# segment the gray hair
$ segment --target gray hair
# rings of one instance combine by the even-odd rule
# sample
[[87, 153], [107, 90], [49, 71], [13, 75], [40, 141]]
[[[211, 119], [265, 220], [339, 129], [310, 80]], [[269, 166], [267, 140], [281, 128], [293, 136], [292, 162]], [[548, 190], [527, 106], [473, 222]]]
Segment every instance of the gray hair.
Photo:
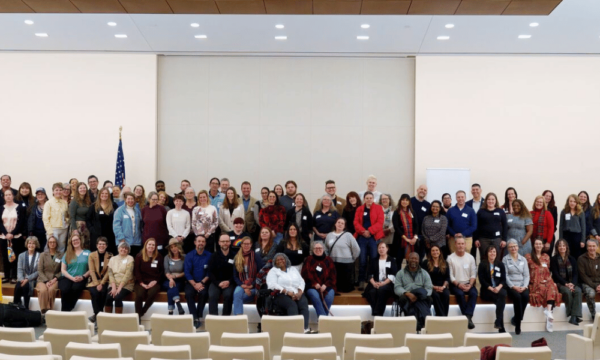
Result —
[[507, 243], [507, 247], [511, 245], [512, 244], [514, 244], [518, 246], [518, 241], [515, 239], [512, 238], [508, 240]]
[[128, 253], [130, 252], [131, 248], [129, 244], [125, 241], [124, 241], [120, 243], [119, 242], [118, 248], [119, 248], [123, 247], [127, 249]]
[[337, 212], [337, 208], [334, 206], [332, 197], [328, 194], [326, 194], [322, 196], [320, 200], [321, 209], [322, 211], [323, 205], [323, 200], [326, 198], [330, 200], [331, 202], [330, 207], [330, 211], [334, 211]]
[[314, 252], [314, 250], [315, 246], [320, 245], [322, 246], [324, 251], [325, 251], [325, 245], [323, 241], [313, 241], [313, 243], [311, 245], [311, 252], [315, 253]]
[[25, 247], [27, 247], [29, 243], [29, 242], [33, 242], [35, 245], [36, 249], [39, 249], [40, 247], [40, 245], [37, 237], [35, 236], [28, 236], [25, 242]]
[[390, 204], [389, 205], [392, 210], [395, 208], [395, 204], [392, 197], [389, 193], [382, 193], [380, 197], [379, 204], [379, 205], [383, 205], [382, 202], [382, 196], [384, 195], [388, 197], [389, 199]]
[[149, 192], [149, 193], [147, 197], [148, 202], [150, 202], [150, 200], [152, 197], [152, 196], [156, 195], [158, 198], [158, 193], [156, 191], [153, 191]]
[[230, 180], [227, 178], [223, 178], [219, 181], [222, 182], [226, 181], [230, 183]]
[[282, 257], [285, 259], [286, 263], [286, 269], [290, 268], [292, 266], [291, 262], [287, 256], [283, 253], [278, 253], [274, 255], [273, 260], [273, 264], [275, 268], [276, 266], [276, 264], [277, 258]]
[[586, 245], [587, 247], [587, 242], [592, 242], [596, 244], [597, 247], [598, 245], [598, 241], [596, 239], [592, 238], [588, 238], [586, 241]]

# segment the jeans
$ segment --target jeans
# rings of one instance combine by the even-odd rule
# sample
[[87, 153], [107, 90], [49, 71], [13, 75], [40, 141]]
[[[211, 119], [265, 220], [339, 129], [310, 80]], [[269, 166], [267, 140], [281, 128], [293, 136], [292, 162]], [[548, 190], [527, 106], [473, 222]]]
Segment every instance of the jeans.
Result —
[[222, 294], [223, 298], [223, 308], [222, 315], [226, 316], [231, 315], [234, 289], [235, 283], [232, 282], [227, 288], [222, 289], [216, 284], [212, 282], [209, 286], [208, 292], [209, 306], [209, 315], [218, 315], [218, 305], [219, 299]]
[[163, 290], [166, 290], [168, 299], [168, 310], [174, 310], [175, 302], [180, 300], [180, 293], [183, 289], [185, 284], [185, 278], [180, 278], [175, 280], [175, 285], [173, 288], [169, 288], [170, 282], [169, 280], [164, 281], [162, 286]]
[[[320, 291], [313, 288], [311, 288], [306, 291], [306, 295], [310, 300], [317, 314], [317, 317], [324, 315], [326, 316], [329, 315], [329, 311], [323, 306], [323, 302], [321, 298]], [[332, 304], [334, 300], [335, 292], [333, 288], [329, 288], [323, 293], [327, 309], [330, 309]]]
[[243, 304], [251, 302], [254, 300], [256, 293], [256, 289], [252, 288], [250, 291], [252, 296], [247, 295], [242, 287], [238, 286], [235, 289], [233, 296], [233, 315], [238, 315], [243, 314]]
[[[366, 238], [360, 235], [357, 240], [358, 244], [360, 248], [360, 261], [358, 281], [362, 282], [366, 281], [366, 272], [369, 259], [373, 259], [377, 257], [377, 246], [379, 242], [372, 238]], [[369, 257], [368, 261], [367, 257]]]
[[[478, 292], [474, 285], [467, 293], [463, 292], [460, 288], [451, 284], [451, 291], [455, 296], [460, 309], [462, 314], [468, 316], [472, 316], [476, 305]], [[469, 296], [467, 301], [466, 296]]]

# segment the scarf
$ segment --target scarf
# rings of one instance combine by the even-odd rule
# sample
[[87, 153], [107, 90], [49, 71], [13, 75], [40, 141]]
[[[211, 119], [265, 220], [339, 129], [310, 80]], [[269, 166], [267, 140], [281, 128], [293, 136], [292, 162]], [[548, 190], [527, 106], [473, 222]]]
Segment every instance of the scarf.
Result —
[[29, 254], [28, 253], [26, 254], [25, 263], [25, 277], [26, 277], [37, 271], [37, 266], [35, 266], [37, 258], [38, 258], [38, 254], [39, 253], [35, 252], [32, 256], [31, 261], [28, 261]]
[[535, 239], [540, 239], [544, 240], [544, 236], [545, 230], [544, 232], [545, 226], [545, 211], [547, 210], [541, 209], [537, 222], [536, 233]]
[[562, 256], [559, 255], [558, 257], [559, 271], [559, 275], [569, 283], [572, 278], [572, 266], [569, 260], [567, 256], [567, 258], [563, 260]]
[[[413, 232], [412, 222], [412, 218], [409, 210], [404, 210], [400, 209], [400, 215], [402, 223], [404, 230], [404, 234], [406, 238], [411, 239], [414, 237]], [[414, 245], [409, 245], [409, 248], [406, 253], [409, 254], [413, 252], [414, 252]], [[402, 245], [404, 247], [406, 247], [408, 243], [403, 238]]]
[[245, 264], [246, 262], [247, 271], [243, 271], [239, 272], [239, 277], [242, 282], [246, 285], [252, 285], [253, 281], [256, 277], [257, 271], [255, 260], [255, 252], [251, 250], [247, 252], [240, 250], [244, 259]]
[[325, 259], [326, 255], [324, 254], [320, 256], [318, 256], [314, 254], [312, 255], [315, 260], [319, 261], [323, 261]]

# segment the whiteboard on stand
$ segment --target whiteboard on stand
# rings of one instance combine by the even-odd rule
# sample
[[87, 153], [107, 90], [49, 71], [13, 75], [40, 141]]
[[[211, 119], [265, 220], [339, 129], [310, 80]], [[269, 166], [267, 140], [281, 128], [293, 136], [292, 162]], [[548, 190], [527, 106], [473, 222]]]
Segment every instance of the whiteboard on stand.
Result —
[[452, 198], [452, 205], [456, 205], [456, 192], [460, 190], [465, 191], [467, 200], [471, 198], [470, 193], [471, 182], [470, 181], [470, 169], [464, 168], [427, 168], [427, 184], [428, 190], [427, 197], [427, 201], [441, 200], [444, 193], [449, 193]]

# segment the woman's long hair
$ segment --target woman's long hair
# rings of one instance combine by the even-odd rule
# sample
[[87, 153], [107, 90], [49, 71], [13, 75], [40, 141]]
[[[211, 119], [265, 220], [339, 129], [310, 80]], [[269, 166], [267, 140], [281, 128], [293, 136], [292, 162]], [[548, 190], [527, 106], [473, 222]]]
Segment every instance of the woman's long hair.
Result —
[[153, 260], [154, 261], [158, 255], [158, 251], [156, 243], [156, 241], [154, 238], [150, 238], [145, 241], [142, 252], [142, 259], [144, 262], [148, 262], [150, 259], [147, 254], [146, 248], [148, 243], [150, 242], [154, 242], [155, 246], [154, 252], [153, 252], [151, 260]]
[[[105, 212], [106, 215], [110, 214], [114, 211], [113, 204], [113, 203], [110, 197], [110, 193], [108, 189], [109, 188], [104, 187], [103, 188], [99, 190], [98, 196], [95, 203], [95, 211], [97, 212], [101, 211], [101, 210]], [[102, 207], [100, 197], [103, 192], [107, 192], [108, 194], [107, 204], [106, 207]]]
[[249, 237], [247, 236], [243, 238], [241, 243], [240, 244], [240, 248], [234, 258], [234, 265], [237, 270], [240, 274], [244, 272], [244, 259], [243, 250], [241, 249], [241, 245], [246, 241], [250, 241], [251, 245], [253, 240]]
[[69, 238], [65, 257], [66, 263], [69, 264], [73, 262], [73, 260], [76, 260], [77, 256], [75, 250], [75, 249], [72, 243], [73, 239], [75, 238], [79, 239], [80, 243], [80, 248], [83, 249], [83, 244], [80, 236], [76, 234], [74, 234]]
[[432, 273], [434, 269], [434, 263], [433, 258], [431, 255], [431, 251], [434, 247], [437, 248], [440, 253], [439, 257], [438, 264], [439, 269], [442, 274], [445, 274], [447, 270], [447, 265], [446, 261], [445, 261], [441, 250], [439, 246], [435, 245], [431, 245], [427, 258], [428, 258], [427, 265], [427, 272]]
[[[79, 182], [77, 185], [75, 194], [72, 195], [74, 195], [73, 199], [81, 206], [90, 206], [91, 202], [88, 189], [87, 184], [83, 183], [84, 182]], [[86, 190], [85, 195], [82, 197], [79, 193], [79, 188], [81, 185], [85, 186]]]

